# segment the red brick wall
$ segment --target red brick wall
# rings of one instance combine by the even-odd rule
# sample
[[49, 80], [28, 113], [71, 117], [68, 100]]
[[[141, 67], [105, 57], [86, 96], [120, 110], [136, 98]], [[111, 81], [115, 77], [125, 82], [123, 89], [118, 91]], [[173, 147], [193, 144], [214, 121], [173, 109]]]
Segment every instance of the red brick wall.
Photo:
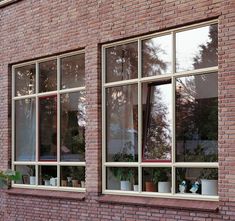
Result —
[[[235, 0], [229, 0], [118, 0], [72, 0], [68, 1], [48, 0], [22, 0], [0, 9], [0, 105], [0, 169], [8, 168], [11, 148], [10, 146], [11, 126], [10, 117], [11, 113], [10, 102], [11, 81], [9, 69], [10, 64], [76, 49], [85, 48], [86, 55], [86, 80], [88, 103], [88, 115], [89, 119], [86, 133], [87, 149], [86, 153], [87, 171], [87, 176], [86, 180], [87, 190], [85, 201], [31, 196], [6, 195], [0, 191], [0, 220], [8, 221], [21, 220], [131, 220], [235, 220], [235, 74]], [[100, 44], [157, 31], [198, 22], [218, 18], [219, 26], [219, 166], [219, 189], [220, 203], [219, 212], [213, 213], [152, 207], [135, 206], [119, 204], [102, 204], [97, 202], [101, 189], [101, 132], [100, 75]]]

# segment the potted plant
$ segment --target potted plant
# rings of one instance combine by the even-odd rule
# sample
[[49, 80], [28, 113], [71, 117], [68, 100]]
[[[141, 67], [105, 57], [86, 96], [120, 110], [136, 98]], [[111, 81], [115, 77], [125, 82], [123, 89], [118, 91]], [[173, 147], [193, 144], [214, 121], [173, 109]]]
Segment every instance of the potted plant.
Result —
[[168, 168], [156, 168], [158, 169], [154, 169], [153, 174], [153, 178], [152, 178], [154, 183], [156, 184], [154, 185], [158, 184], [158, 192], [161, 193], [170, 193], [171, 191], [171, 183], [167, 180], [169, 180], [169, 173]]
[[72, 174], [72, 186], [75, 187], [80, 187], [84, 188], [85, 186], [85, 171], [83, 167], [74, 167], [72, 171], [73, 171]]
[[31, 165], [26, 166], [28, 167], [29, 182], [30, 185], [36, 185], [36, 176], [33, 174], [35, 174], [34, 171], [34, 167], [35, 166]]
[[67, 185], [67, 177], [65, 173], [63, 173], [61, 177], [61, 186], [66, 187]]
[[17, 171], [9, 170], [5, 170], [7, 171], [0, 171], [0, 188], [6, 189], [10, 188], [11, 182], [12, 181], [16, 181], [21, 179], [21, 174]]
[[43, 182], [44, 180], [44, 185], [46, 186], [50, 186], [50, 180], [51, 176], [46, 174], [42, 176]]
[[203, 169], [200, 176], [201, 182], [201, 194], [204, 195], [218, 195], [218, 173], [217, 169]]

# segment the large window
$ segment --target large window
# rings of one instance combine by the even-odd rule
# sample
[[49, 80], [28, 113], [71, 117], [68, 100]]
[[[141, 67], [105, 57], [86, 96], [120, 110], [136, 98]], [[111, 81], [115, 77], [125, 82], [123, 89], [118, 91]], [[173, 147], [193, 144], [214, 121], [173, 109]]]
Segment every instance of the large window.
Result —
[[13, 145], [13, 168], [22, 174], [22, 179], [13, 185], [34, 188], [46, 188], [66, 190], [72, 190], [85, 191], [85, 138], [86, 116], [85, 77], [85, 56], [83, 51], [67, 54], [13, 66], [13, 90], [12, 97], [13, 137], [12, 141]]
[[217, 54], [218, 44], [218, 28], [216, 22], [211, 22], [134, 39], [103, 46], [102, 90], [103, 154], [103, 193], [110, 194], [145, 195], [181, 198], [192, 198], [218, 200], [218, 81], [217, 68], [218, 60]]

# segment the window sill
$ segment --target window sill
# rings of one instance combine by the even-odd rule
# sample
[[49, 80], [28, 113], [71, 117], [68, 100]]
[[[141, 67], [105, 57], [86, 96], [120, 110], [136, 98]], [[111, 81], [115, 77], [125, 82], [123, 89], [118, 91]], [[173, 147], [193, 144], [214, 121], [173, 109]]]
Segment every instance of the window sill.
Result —
[[219, 208], [219, 202], [206, 201], [194, 200], [176, 199], [158, 198], [146, 197], [130, 196], [110, 195], [103, 195], [99, 197], [98, 201], [101, 203], [125, 204], [130, 205], [137, 205], [141, 206], [166, 208], [186, 210], [194, 210], [213, 212], [217, 212]]
[[18, 0], [3, 0], [1, 1], [0, 2], [0, 7], [3, 7], [9, 4], [16, 2]]
[[43, 190], [36, 190], [21, 188], [12, 188], [8, 190], [6, 190], [6, 194], [15, 195], [34, 196], [36, 197], [55, 198], [66, 199], [79, 200], [81, 201], [85, 199], [85, 193], [59, 191]]

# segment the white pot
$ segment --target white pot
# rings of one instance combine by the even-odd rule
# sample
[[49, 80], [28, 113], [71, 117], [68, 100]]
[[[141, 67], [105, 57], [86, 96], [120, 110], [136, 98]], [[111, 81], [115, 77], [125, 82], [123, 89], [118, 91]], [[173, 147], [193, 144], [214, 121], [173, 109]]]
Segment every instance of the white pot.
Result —
[[212, 180], [202, 179], [201, 182], [201, 187], [202, 195], [213, 195], [217, 196], [218, 194], [218, 180]]
[[170, 193], [171, 191], [171, 183], [169, 182], [158, 182], [158, 192], [161, 193]]
[[50, 186], [50, 180], [44, 180], [44, 185], [46, 186]]
[[51, 178], [50, 181], [50, 185], [53, 186], [57, 186], [57, 178]]
[[133, 187], [134, 191], [138, 192], [139, 190], [139, 185], [134, 185]]
[[81, 188], [85, 188], [85, 181], [81, 181]]
[[30, 185], [36, 185], [36, 177], [34, 176], [30, 176]]
[[120, 181], [120, 186], [121, 188], [120, 189], [124, 191], [130, 191], [131, 190], [130, 186], [130, 182], [128, 181]]

